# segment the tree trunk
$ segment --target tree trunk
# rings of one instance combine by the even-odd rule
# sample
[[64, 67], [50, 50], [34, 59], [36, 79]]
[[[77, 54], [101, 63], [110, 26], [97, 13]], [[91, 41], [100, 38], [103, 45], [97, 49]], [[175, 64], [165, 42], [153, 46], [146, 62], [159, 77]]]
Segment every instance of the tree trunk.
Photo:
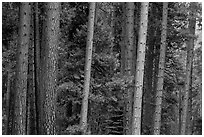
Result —
[[135, 135], [140, 135], [141, 133], [141, 121], [142, 101], [143, 83], [144, 67], [145, 55], [146, 41], [147, 31], [148, 15], [148, 11], [149, 3], [147, 2], [143, 2], [145, 3], [141, 3], [141, 11], [139, 35], [138, 41], [137, 56], [137, 60], [135, 77], [135, 81], [134, 98], [133, 110], [132, 129], [132, 134]]
[[120, 68], [121, 76], [124, 76], [125, 72], [126, 64], [125, 66], [126, 62], [125, 64], [126, 58], [126, 51], [125, 53], [126, 47], [126, 20], [125, 22], [126, 18], [126, 3], [122, 3], [123, 16], [122, 27], [122, 33], [121, 35], [122, 39], [121, 37], [122, 41], [120, 42], [121, 50], [121, 57]]
[[7, 85], [6, 100], [6, 123], [5, 134], [8, 135], [9, 135], [10, 125], [9, 127], [10, 120], [9, 122], [10, 116], [10, 99], [11, 85], [11, 69], [10, 64], [7, 71], [7, 82], [6, 87]]
[[[144, 89], [143, 102], [143, 113], [142, 128], [144, 132], [145, 130], [144, 134], [151, 134], [151, 130], [153, 119], [152, 115], [154, 111], [153, 100], [153, 99], [155, 95], [153, 91], [153, 86], [152, 82], [154, 77], [153, 78], [154, 66], [154, 49], [157, 37], [157, 30], [153, 24], [153, 21], [149, 20], [151, 21], [148, 21], [148, 30], [147, 42], [148, 48], [146, 54], [145, 71], [144, 73], [145, 77], [144, 83], [145, 85]], [[150, 16], [149, 18], [154, 18], [155, 14], [157, 14], [156, 11], [155, 4], [152, 3], [151, 5]]]
[[80, 121], [82, 134], [86, 134], [87, 128], [87, 118], [88, 104], [89, 90], [90, 80], [91, 68], [92, 54], [93, 40], [94, 26], [95, 8], [95, 3], [93, 2], [91, 2], [89, 8], [88, 26], [88, 30], [86, 48], [86, 52], [85, 69], [85, 77], [84, 84], [83, 95], [82, 104], [81, 113], [81, 117]]
[[13, 134], [21, 135], [25, 135], [26, 133], [26, 121], [27, 111], [26, 113], [27, 108], [26, 104], [27, 100], [27, 84], [28, 64], [28, 49], [30, 42], [30, 30], [31, 10], [31, 4], [29, 3], [21, 3], [20, 10], [20, 16], [19, 33], [19, 37], [18, 54], [16, 70], [16, 89], [15, 108], [15, 116], [14, 132]]
[[[192, 62], [191, 66], [191, 75], [190, 79], [189, 92], [189, 99], [188, 106], [189, 104], [188, 108], [187, 121], [187, 133], [185, 134], [189, 135], [192, 135], [192, 122], [193, 124], [192, 117], [192, 85], [193, 79], [192, 81], [193, 76], [192, 78], [193, 70], [193, 64], [194, 63]], [[192, 60], [193, 61], [193, 55], [192, 57]]]
[[196, 19], [194, 14], [196, 13], [196, 3], [192, 2], [190, 4], [190, 11], [189, 28], [189, 39], [187, 43], [187, 56], [186, 73], [185, 88], [184, 99], [183, 108], [182, 121], [181, 130], [181, 134], [184, 135], [187, 133], [187, 121], [188, 109], [189, 95], [190, 85], [191, 71], [191, 67], [193, 54], [194, 44], [194, 39], [195, 31]]
[[37, 134], [42, 134], [42, 132], [40, 132], [41, 126], [41, 120], [40, 116], [41, 112], [40, 108], [42, 107], [39, 107], [43, 105], [41, 104], [40, 87], [40, 41], [39, 26], [40, 28], [39, 21], [39, 13], [38, 2], [35, 2], [34, 5], [34, 65], [35, 83], [36, 87], [35, 88], [35, 98], [36, 114], [36, 120], [37, 118], [36, 125], [37, 128], [36, 129]]
[[[132, 79], [133, 73], [134, 69], [133, 71], [133, 52], [134, 34], [134, 3], [127, 2], [126, 5], [126, 25], [126, 40], [125, 40], [127, 45], [126, 46], [127, 48], [125, 49], [126, 59], [125, 58], [126, 65], [125, 72], [130, 79]], [[132, 103], [133, 89], [132, 82], [130, 83], [132, 83], [125, 92], [125, 105], [126, 109], [125, 116], [125, 133], [126, 135], [130, 135], [131, 133], [131, 129], [132, 123], [131, 125], [132, 119]], [[132, 81], [134, 80], [130, 80]]]
[[164, 80], [164, 75], [165, 61], [166, 45], [167, 21], [168, 7], [168, 3], [164, 2], [163, 5], [163, 10], [162, 25], [161, 42], [160, 52], [159, 65], [158, 79], [157, 83], [156, 98], [156, 105], [154, 119], [154, 135], [158, 135], [160, 134], [161, 122], [161, 118], [162, 100], [162, 96]]
[[110, 36], [111, 38], [110, 51], [111, 56], [113, 53], [113, 48], [115, 44], [115, 6], [114, 2], [112, 2], [111, 13], [111, 24], [110, 25], [111, 29], [111, 33]]
[[42, 134], [49, 135], [55, 135], [56, 133], [55, 118], [56, 120], [55, 112], [56, 114], [56, 98], [57, 78], [57, 59], [58, 61], [57, 54], [57, 50], [59, 42], [59, 35], [60, 31], [59, 27], [60, 13], [60, 3], [58, 2], [54, 2], [50, 3], [46, 3], [47, 19], [46, 18], [45, 31], [45, 52], [43, 60], [44, 60], [44, 67], [42, 68], [43, 78], [43, 90], [40, 91], [45, 93], [43, 106], [44, 112], [44, 118], [43, 127], [44, 133]]
[[181, 132], [181, 111], [182, 105], [182, 101], [181, 98], [182, 100], [182, 95], [181, 91], [182, 91], [181, 87], [179, 87], [179, 89], [178, 93], [179, 91], [178, 96], [178, 136]]
[[[30, 39], [30, 43], [28, 51], [28, 82], [27, 101], [27, 134], [29, 135], [33, 135], [37, 134], [36, 129], [36, 120], [37, 122], [36, 115], [36, 109], [35, 98], [36, 100], [35, 93], [35, 74], [34, 57], [34, 34], [33, 36], [34, 28], [34, 14], [32, 14], [31, 18], [31, 23], [30, 27], [31, 27]], [[34, 3], [32, 3], [32, 12], [34, 12]]]

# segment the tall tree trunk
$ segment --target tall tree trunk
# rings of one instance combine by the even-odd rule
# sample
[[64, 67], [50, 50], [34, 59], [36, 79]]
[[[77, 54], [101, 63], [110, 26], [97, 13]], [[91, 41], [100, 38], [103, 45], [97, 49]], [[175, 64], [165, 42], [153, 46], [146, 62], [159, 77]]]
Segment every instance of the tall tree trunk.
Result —
[[43, 104], [41, 104], [40, 87], [40, 43], [39, 26], [40, 28], [39, 21], [39, 13], [38, 2], [35, 2], [34, 5], [34, 65], [35, 83], [36, 87], [35, 88], [35, 98], [36, 114], [36, 130], [37, 134], [42, 134], [42, 132], [40, 132], [41, 126], [41, 120], [40, 116], [41, 112], [40, 108], [42, 107], [39, 107]]
[[125, 53], [126, 49], [126, 20], [125, 22], [126, 18], [126, 3], [122, 3], [123, 16], [122, 27], [122, 33], [121, 35], [122, 39], [121, 37], [122, 41], [120, 42], [121, 50], [121, 57], [120, 68], [121, 76], [124, 76], [125, 72], [126, 64], [125, 66], [126, 62], [125, 64], [126, 58], [126, 51]]
[[[127, 34], [126, 41], [127, 43], [125, 51], [126, 57], [126, 61], [125, 61], [127, 64], [125, 70], [125, 72], [130, 79], [132, 79], [133, 76], [133, 57], [133, 53], [134, 35], [134, 3], [127, 2], [126, 5], [126, 25], [126, 36]], [[131, 125], [132, 127], [131, 121], [132, 123], [132, 105], [133, 87], [133, 82], [131, 82], [131, 84], [129, 88], [127, 90], [125, 94], [126, 94], [125, 103], [126, 108], [125, 117], [125, 134], [130, 135], [132, 130]], [[130, 80], [132, 81], [134, 80]]]
[[85, 77], [84, 84], [83, 95], [82, 104], [81, 113], [81, 117], [80, 121], [82, 134], [86, 134], [87, 128], [87, 118], [88, 104], [89, 90], [90, 80], [91, 68], [92, 54], [93, 40], [94, 26], [95, 8], [95, 3], [93, 2], [91, 2], [89, 8], [88, 26], [88, 30], [86, 48], [86, 52], [85, 69]]
[[165, 59], [166, 47], [167, 23], [168, 5], [168, 3], [164, 2], [163, 5], [163, 10], [162, 25], [161, 42], [160, 52], [159, 65], [158, 79], [157, 83], [156, 100], [156, 105], [154, 119], [154, 135], [158, 135], [160, 134], [161, 122], [161, 118], [162, 100], [162, 95], [163, 89], [164, 77]]
[[[32, 14], [31, 19], [31, 23], [30, 27], [31, 27], [30, 39], [30, 43], [28, 51], [28, 83], [27, 100], [27, 134], [29, 135], [33, 135], [37, 134], [36, 129], [37, 128], [36, 121], [37, 121], [36, 116], [36, 108], [35, 99], [36, 101], [35, 92], [35, 74], [34, 57], [34, 34], [33, 36], [34, 28], [34, 14]], [[32, 13], [34, 12], [34, 3], [32, 3]]]
[[[143, 103], [143, 115], [142, 126], [143, 131], [147, 131], [143, 134], [151, 134], [151, 130], [153, 119], [152, 115], [154, 111], [153, 102], [154, 95], [153, 88], [153, 80], [154, 62], [154, 49], [157, 37], [157, 30], [153, 24], [152, 26], [154, 19], [153, 21], [149, 20], [151, 21], [148, 21], [148, 31], [147, 42], [148, 48], [146, 53], [145, 70], [144, 74], [145, 76], [144, 84], [145, 84], [144, 88]], [[157, 14], [155, 4], [152, 3], [151, 6], [150, 10], [150, 14], [149, 18], [154, 18], [155, 14]]]
[[111, 38], [110, 51], [111, 56], [113, 53], [113, 49], [115, 42], [115, 4], [116, 3], [112, 2], [111, 9], [111, 24], [110, 25], [111, 29], [111, 33], [110, 36]]
[[60, 13], [60, 3], [58, 2], [49, 2], [51, 3], [46, 3], [47, 19], [46, 18], [45, 31], [45, 46], [44, 63], [44, 67], [42, 68], [43, 78], [43, 90], [40, 91], [45, 93], [44, 101], [43, 105], [44, 113], [44, 118], [43, 127], [44, 133], [42, 134], [48, 135], [52, 135], [56, 134], [56, 126], [55, 122], [56, 116], [55, 117], [56, 105], [56, 98], [57, 78], [57, 50], [59, 42], [59, 35], [60, 31], [59, 27]]
[[[192, 117], [192, 86], [193, 82], [192, 84], [193, 80], [192, 81], [193, 77], [192, 78], [193, 71], [193, 64], [194, 63], [192, 62], [191, 66], [191, 75], [190, 79], [189, 92], [189, 99], [188, 103], [189, 107], [188, 105], [187, 121], [187, 133], [185, 134], [190, 135], [192, 135], [192, 122], [193, 124]], [[193, 61], [193, 55], [192, 57], [192, 60]]]
[[189, 36], [191, 36], [188, 41], [187, 44], [187, 57], [186, 72], [185, 89], [184, 97], [183, 110], [182, 119], [181, 134], [183, 135], [187, 134], [187, 120], [188, 110], [189, 94], [190, 87], [191, 71], [192, 59], [193, 55], [194, 43], [194, 39], [195, 31], [196, 19], [194, 14], [196, 13], [196, 4], [195, 2], [191, 2], [190, 5], [190, 11], [189, 28]]
[[144, 67], [145, 57], [146, 39], [147, 33], [148, 15], [148, 11], [149, 3], [147, 2], [143, 2], [145, 3], [141, 3], [141, 11], [140, 16], [141, 14], [140, 21], [140, 25], [138, 42], [137, 55], [137, 60], [135, 77], [135, 81], [134, 98], [133, 109], [132, 128], [132, 134], [135, 135], [140, 135], [141, 133], [141, 119], [142, 103], [143, 85]]
[[5, 134], [8, 135], [9, 135], [10, 125], [9, 127], [10, 119], [9, 121], [10, 117], [10, 99], [11, 85], [11, 69], [10, 64], [7, 71], [7, 82], [6, 87], [7, 85], [6, 98], [6, 123]]
[[26, 118], [27, 114], [26, 110], [27, 110], [26, 106], [27, 98], [27, 84], [28, 64], [28, 49], [30, 42], [30, 30], [31, 10], [31, 4], [29, 3], [21, 3], [20, 10], [20, 15], [19, 34], [19, 41], [17, 57], [16, 76], [16, 88], [15, 107], [15, 119], [14, 130], [15, 130], [13, 134], [24, 135], [26, 134]]

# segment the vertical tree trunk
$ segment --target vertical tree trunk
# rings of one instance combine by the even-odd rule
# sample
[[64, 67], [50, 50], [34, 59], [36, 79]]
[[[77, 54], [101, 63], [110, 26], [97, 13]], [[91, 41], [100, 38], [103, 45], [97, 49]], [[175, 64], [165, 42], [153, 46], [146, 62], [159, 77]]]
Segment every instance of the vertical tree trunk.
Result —
[[181, 134], [181, 124], [182, 116], [181, 118], [182, 114], [181, 115], [182, 111], [182, 109], [181, 111], [182, 107], [182, 98], [181, 94], [182, 96], [181, 91], [180, 89], [179, 93], [180, 91], [179, 96], [179, 134]]
[[111, 10], [111, 26], [110, 24], [111, 30], [111, 36], [110, 34], [111, 38], [110, 51], [111, 56], [113, 52], [113, 50], [115, 39], [115, 5], [113, 1], [112, 3], [111, 7], [112, 5]]
[[121, 50], [121, 61], [120, 65], [121, 63], [120, 68], [121, 76], [124, 76], [125, 72], [126, 64], [125, 66], [126, 56], [126, 51], [125, 53], [126, 47], [126, 20], [125, 22], [126, 18], [126, 3], [122, 3], [123, 16], [122, 27], [122, 33], [121, 35], [122, 39], [121, 37], [122, 41], [120, 42]]
[[[35, 93], [35, 74], [34, 57], [34, 34], [33, 36], [34, 28], [34, 14], [32, 14], [31, 19], [31, 23], [30, 27], [31, 27], [30, 39], [30, 43], [28, 51], [28, 83], [27, 100], [27, 134], [29, 135], [33, 135], [37, 134], [36, 129], [37, 128], [36, 121], [37, 121], [36, 116], [36, 106], [35, 102], [36, 98]], [[34, 3], [32, 3], [32, 13], [34, 12]]]
[[88, 30], [86, 48], [86, 52], [85, 69], [85, 77], [84, 84], [83, 95], [82, 104], [81, 113], [81, 117], [80, 121], [82, 134], [86, 134], [87, 128], [87, 120], [88, 102], [89, 90], [90, 80], [91, 68], [92, 54], [93, 40], [94, 26], [95, 8], [95, 3], [93, 2], [91, 2], [89, 8], [88, 26]]
[[24, 135], [26, 134], [26, 118], [27, 114], [26, 110], [27, 110], [26, 106], [27, 98], [27, 84], [28, 64], [28, 49], [30, 42], [30, 38], [29, 40], [30, 34], [30, 27], [31, 11], [31, 7], [30, 3], [21, 3], [20, 10], [20, 15], [19, 34], [19, 40], [17, 60], [16, 73], [16, 89], [15, 108], [15, 119], [14, 130], [15, 130], [13, 134]]
[[193, 54], [194, 44], [194, 39], [195, 38], [191, 37], [195, 35], [195, 31], [196, 19], [194, 14], [196, 13], [196, 4], [195, 2], [191, 2], [190, 5], [190, 11], [189, 28], [189, 32], [191, 36], [188, 41], [187, 44], [187, 57], [186, 72], [185, 89], [184, 97], [183, 110], [182, 118], [181, 133], [183, 135], [185, 135], [187, 130], [187, 121], [188, 109], [189, 93], [190, 85], [191, 71], [191, 67]]
[[[128, 2], [126, 4], [126, 30], [127, 40], [126, 38], [127, 46], [126, 44], [127, 49], [125, 49], [126, 59], [127, 67], [126, 65], [125, 71], [127, 75], [131, 80], [133, 76], [133, 57], [133, 53], [134, 35], [134, 3]], [[131, 84], [129, 88], [127, 90], [125, 94], [126, 94], [125, 103], [126, 107], [125, 118], [126, 116], [125, 127], [125, 134], [130, 135], [132, 130], [132, 123], [131, 125], [132, 119], [132, 105], [133, 87], [133, 82], [131, 82]], [[131, 81], [133, 81], [132, 79]]]
[[141, 133], [141, 121], [142, 101], [143, 83], [144, 67], [145, 55], [146, 41], [147, 31], [148, 15], [148, 11], [149, 3], [147, 2], [143, 2], [145, 3], [141, 3], [141, 11], [139, 35], [138, 41], [137, 56], [137, 60], [135, 77], [135, 81], [134, 98], [133, 110], [132, 129], [132, 134], [135, 135], [140, 135]]
[[[146, 54], [145, 71], [144, 73], [145, 77], [145, 83], [143, 99], [143, 119], [142, 126], [143, 131], [147, 131], [143, 134], [151, 134], [151, 130], [153, 119], [152, 115], [154, 111], [153, 103], [153, 99], [155, 95], [153, 91], [153, 86], [152, 82], [154, 77], [153, 78], [154, 64], [154, 49], [157, 37], [157, 30], [153, 24], [153, 21], [149, 20], [151, 21], [148, 21], [148, 31], [147, 42], [148, 48]], [[155, 14], [157, 14], [155, 4], [152, 3], [151, 6], [150, 10], [150, 14], [149, 18], [154, 18]]]
[[156, 104], [154, 122], [154, 130], [153, 130], [155, 135], [159, 135], [160, 134], [161, 122], [161, 118], [162, 100], [162, 95], [163, 89], [164, 77], [165, 59], [166, 47], [167, 23], [168, 5], [168, 3], [164, 2], [163, 5], [163, 10], [162, 25], [161, 42], [160, 52], [159, 65], [158, 79], [157, 83], [156, 98]]
[[35, 92], [35, 98], [36, 114], [36, 120], [37, 118], [36, 125], [36, 130], [37, 134], [42, 134], [42, 132], [40, 132], [41, 126], [41, 120], [40, 116], [41, 112], [40, 108], [42, 107], [39, 107], [43, 104], [41, 104], [40, 87], [40, 43], [39, 26], [40, 28], [39, 21], [39, 15], [38, 2], [35, 2], [34, 5], [34, 64], [35, 84], [36, 85]]
[[8, 135], [9, 135], [9, 131], [10, 127], [9, 125], [10, 121], [9, 118], [10, 120], [10, 99], [11, 85], [11, 69], [10, 64], [7, 71], [7, 82], [6, 87], [7, 85], [6, 100], [6, 125], [5, 134]]
[[[190, 79], [189, 92], [189, 99], [188, 106], [189, 104], [188, 108], [187, 121], [187, 133], [185, 134], [189, 135], [192, 135], [192, 122], [193, 124], [192, 117], [192, 85], [193, 79], [192, 81], [193, 76], [192, 78], [193, 70], [193, 64], [194, 63], [192, 62], [191, 66], [191, 75]], [[192, 60], [193, 61], [193, 55], [192, 57]]]
[[51, 3], [46, 3], [47, 19], [46, 18], [45, 31], [45, 46], [44, 63], [44, 67], [42, 68], [43, 78], [43, 90], [40, 92], [45, 92], [44, 102], [43, 104], [44, 114], [44, 118], [43, 126], [44, 133], [42, 134], [48, 135], [52, 135], [56, 134], [56, 126], [55, 122], [56, 116], [55, 117], [56, 105], [56, 94], [55, 96], [57, 85], [57, 49], [59, 42], [59, 35], [60, 31], [59, 27], [60, 13], [60, 3], [58, 2], [49, 2]]

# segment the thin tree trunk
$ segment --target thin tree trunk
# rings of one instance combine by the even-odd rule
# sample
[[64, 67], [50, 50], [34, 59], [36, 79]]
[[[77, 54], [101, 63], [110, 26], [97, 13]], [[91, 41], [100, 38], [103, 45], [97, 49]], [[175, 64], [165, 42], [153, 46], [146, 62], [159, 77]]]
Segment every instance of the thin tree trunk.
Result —
[[16, 69], [17, 67], [16, 74], [16, 88], [15, 107], [15, 116], [14, 130], [15, 130], [13, 134], [21, 135], [25, 135], [26, 133], [26, 121], [27, 111], [26, 113], [27, 108], [26, 104], [27, 100], [27, 84], [28, 64], [28, 49], [30, 42], [30, 30], [31, 10], [31, 4], [29, 3], [21, 3], [20, 11], [20, 15], [19, 34], [19, 40], [17, 64]]
[[55, 117], [56, 111], [56, 98], [57, 78], [57, 57], [57, 49], [59, 42], [59, 35], [60, 31], [59, 27], [60, 13], [60, 3], [58, 2], [49, 2], [51, 3], [46, 3], [47, 17], [46, 23], [45, 26], [45, 45], [44, 63], [44, 67], [42, 68], [43, 78], [43, 90], [40, 92], [45, 92], [44, 102], [43, 104], [44, 114], [44, 118], [43, 127], [44, 133], [42, 134], [49, 135], [55, 135], [56, 133], [56, 122], [55, 124], [56, 115]]
[[[35, 77], [35, 73], [34, 58], [34, 34], [33, 36], [34, 28], [34, 14], [32, 14], [31, 18], [31, 26], [30, 24], [31, 29], [30, 38], [30, 42], [28, 54], [28, 81], [27, 102], [27, 134], [29, 135], [33, 135], [37, 134], [36, 129], [37, 128], [36, 124], [37, 118], [36, 120], [36, 115], [35, 96], [35, 80], [34, 82]], [[32, 3], [32, 12], [34, 12], [34, 3]]]
[[178, 134], [182, 133], [181, 132], [181, 109], [182, 107], [181, 102], [182, 104], [181, 100], [182, 96], [181, 92], [181, 88], [179, 88], [179, 93], [178, 97], [179, 95], [178, 100], [178, 107], [179, 111], [178, 116]]
[[139, 35], [138, 41], [137, 56], [136, 72], [135, 76], [135, 80], [134, 99], [133, 110], [132, 129], [132, 134], [135, 135], [140, 135], [141, 133], [141, 121], [142, 103], [143, 85], [144, 67], [145, 56], [146, 40], [147, 33], [148, 15], [148, 11], [149, 3], [147, 2], [143, 2], [145, 3], [141, 3], [141, 11]]
[[89, 15], [88, 20], [89, 18], [88, 25], [88, 30], [86, 48], [86, 52], [85, 69], [85, 78], [84, 83], [83, 96], [81, 112], [81, 117], [80, 122], [82, 134], [86, 134], [87, 128], [87, 120], [88, 102], [89, 90], [90, 80], [91, 68], [92, 54], [93, 40], [94, 26], [95, 8], [95, 3], [93, 2], [91, 2], [89, 8]]
[[[144, 89], [143, 102], [143, 119], [142, 126], [143, 131], [147, 131], [143, 134], [151, 134], [151, 130], [153, 119], [152, 115], [154, 111], [153, 103], [153, 99], [155, 95], [153, 91], [153, 86], [152, 82], [154, 77], [153, 75], [154, 69], [154, 49], [156, 41], [157, 35], [157, 31], [154, 26], [150, 25], [154, 22], [153, 21], [149, 21], [148, 24], [149, 26], [147, 40], [148, 49], [146, 53], [145, 71], [145, 83], [143, 84], [146, 84]], [[156, 13], [157, 15], [156, 11], [155, 4], [152, 3], [151, 6], [150, 14], [150, 18], [153, 18]]]
[[[191, 71], [191, 67], [193, 54], [194, 44], [194, 39], [195, 38], [191, 37], [187, 43], [187, 57], [186, 72], [185, 89], [184, 98], [182, 119], [181, 134], [184, 135], [187, 133], [187, 119], [188, 111], [189, 107], [188, 109], [189, 95], [190, 85]], [[193, 36], [195, 35], [195, 30], [196, 20], [194, 15], [196, 8], [196, 4], [195, 2], [191, 2], [190, 5], [190, 10], [191, 10], [189, 22], [189, 31], [191, 36]]]
[[41, 112], [40, 108], [41, 104], [40, 87], [40, 43], [39, 26], [40, 28], [39, 21], [39, 15], [38, 2], [35, 2], [34, 5], [34, 66], [35, 82], [36, 86], [35, 91], [35, 98], [36, 114], [36, 120], [37, 118], [36, 124], [37, 128], [36, 129], [37, 134], [42, 134], [42, 132], [40, 132], [41, 126], [41, 120], [40, 116]]
[[125, 66], [126, 62], [125, 64], [126, 56], [126, 51], [125, 53], [126, 47], [126, 20], [125, 22], [126, 18], [125, 15], [126, 17], [126, 3], [122, 3], [123, 16], [122, 14], [123, 18], [122, 25], [122, 35], [121, 33], [122, 37], [121, 35], [122, 39], [121, 37], [122, 41], [120, 42], [121, 50], [121, 61], [120, 65], [121, 63], [120, 67], [121, 66], [120, 68], [121, 76], [124, 76], [125, 72], [126, 64]]
[[[127, 46], [126, 52], [125, 54], [127, 55], [126, 58], [127, 65], [125, 69], [125, 73], [126, 71], [128, 78], [129, 76], [130, 80], [133, 75], [133, 57], [133, 53], [134, 35], [134, 3], [127, 2], [126, 5], [126, 33], [127, 37], [126, 41], [127, 43], [126, 48]], [[133, 87], [132, 82], [130, 83], [132, 83], [125, 93], [126, 95], [125, 103], [126, 107], [125, 118], [126, 116], [125, 127], [125, 134], [130, 135], [131, 133], [132, 127], [131, 129], [132, 123], [131, 125], [132, 119], [132, 105]]]
[[113, 49], [115, 42], [114, 44], [115, 40], [115, 6], [114, 2], [112, 2], [111, 13], [111, 26], [110, 24], [111, 30], [111, 36], [110, 34], [111, 38], [110, 51], [111, 56], [113, 53]]
[[7, 82], [6, 87], [7, 85], [6, 100], [6, 125], [5, 134], [8, 135], [9, 135], [9, 131], [10, 127], [9, 125], [10, 121], [9, 118], [10, 120], [10, 99], [11, 85], [11, 68], [9, 65], [7, 72]]
[[160, 134], [161, 122], [161, 118], [162, 100], [162, 95], [163, 89], [164, 77], [165, 59], [166, 48], [166, 44], [167, 26], [167, 21], [168, 7], [168, 3], [164, 2], [163, 5], [163, 12], [162, 23], [161, 44], [160, 51], [159, 66], [158, 79], [157, 83], [156, 100], [156, 104], [154, 122], [154, 135], [158, 135]]
[[[192, 78], [193, 72], [193, 63], [192, 61], [191, 68], [191, 75], [189, 89], [189, 100], [188, 105], [189, 105], [187, 117], [187, 135], [192, 135], [192, 122], [193, 124], [192, 117], [193, 117], [192, 114], [192, 85], [193, 79], [192, 81], [193, 76]], [[193, 62], [193, 58], [192, 56], [192, 60]]]

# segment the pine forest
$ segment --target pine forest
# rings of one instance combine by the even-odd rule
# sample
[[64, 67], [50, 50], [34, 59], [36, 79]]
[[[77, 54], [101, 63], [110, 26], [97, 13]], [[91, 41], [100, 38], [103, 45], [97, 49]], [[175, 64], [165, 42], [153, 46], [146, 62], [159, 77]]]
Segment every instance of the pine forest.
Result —
[[202, 135], [202, 2], [2, 2], [2, 127], [2, 135], [8, 135]]

